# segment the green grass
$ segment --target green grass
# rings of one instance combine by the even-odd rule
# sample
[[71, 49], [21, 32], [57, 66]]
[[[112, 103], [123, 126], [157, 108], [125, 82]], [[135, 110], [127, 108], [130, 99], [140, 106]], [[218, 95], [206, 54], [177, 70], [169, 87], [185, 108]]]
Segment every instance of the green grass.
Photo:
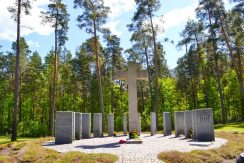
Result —
[[223, 138], [228, 140], [228, 143], [220, 147], [220, 148], [208, 150], [194, 150], [191, 152], [183, 152], [173, 151], [165, 152], [161, 152], [158, 156], [159, 159], [162, 160], [167, 163], [196, 163], [194, 162], [203, 163], [207, 162], [210, 163], [222, 162], [225, 160], [231, 160], [236, 158], [240, 153], [244, 151], [244, 122], [239, 122], [237, 123], [231, 123], [223, 125], [221, 124], [215, 125], [216, 137], [218, 137]]
[[162, 152], [158, 155], [158, 158], [163, 161], [167, 163], [196, 163], [194, 162], [201, 163], [206, 163], [204, 162], [213, 163], [219, 163], [224, 161], [225, 160], [232, 160], [236, 158], [240, 153], [244, 151], [244, 145], [243, 147], [244, 141], [244, 134], [242, 133], [237, 134], [229, 132], [217, 132], [215, 137], [220, 137], [228, 140], [228, 142], [224, 145], [219, 148], [215, 149], [207, 150], [194, 150], [190, 152], [180, 152], [176, 151]]
[[230, 123], [223, 125], [224, 124], [219, 124], [215, 125], [215, 131], [220, 132], [220, 131], [229, 132], [240, 133], [244, 133], [244, 122], [236, 122], [234, 123]]
[[[93, 163], [97, 162], [102, 163], [110, 163], [117, 161], [118, 159], [117, 155], [105, 154], [88, 154], [77, 152], [59, 153], [53, 150], [45, 148], [41, 146], [42, 143], [53, 138], [18, 138], [18, 141], [14, 142], [10, 142], [10, 137], [4, 136], [0, 136], [0, 163], [23, 162], [49, 162], [64, 163], [69, 162], [74, 163], [76, 162]], [[240, 122], [236, 123], [231, 123], [223, 125], [221, 124], [215, 125], [216, 137], [220, 137], [228, 140], [227, 144], [217, 149], [207, 150], [195, 150], [191, 152], [185, 153], [180, 152], [176, 151], [163, 152], [158, 155], [158, 158], [166, 162], [183, 163], [200, 162], [198, 163], [208, 162], [210, 163], [221, 162], [226, 159], [233, 159], [237, 157], [240, 153], [244, 151], [244, 122]], [[159, 134], [163, 133], [159, 130]]]
[[42, 144], [47, 141], [54, 139], [52, 138], [22, 138], [15, 142], [10, 142], [10, 138], [8, 137], [0, 137], [0, 163], [23, 162], [37, 162], [43, 163], [47, 162], [48, 163], [52, 162], [59, 163], [68, 163], [66, 162], [74, 163], [78, 162], [87, 163], [111, 163], [115, 162], [119, 159], [116, 155], [108, 154], [87, 154], [79, 152], [75, 152], [61, 153], [57, 152], [57, 151], [42, 147], [41, 143]]
[[[11, 141], [11, 137], [7, 136], [0, 136], [0, 145], [10, 143]], [[17, 139], [18, 142], [23, 141], [31, 140], [35, 140], [37, 138], [31, 138], [21, 137]]]

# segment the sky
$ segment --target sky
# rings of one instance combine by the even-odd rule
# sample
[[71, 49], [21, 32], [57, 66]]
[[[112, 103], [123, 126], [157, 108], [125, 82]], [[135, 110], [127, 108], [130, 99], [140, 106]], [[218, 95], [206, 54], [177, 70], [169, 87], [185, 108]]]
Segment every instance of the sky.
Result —
[[[184, 54], [184, 50], [176, 49], [176, 45], [181, 38], [179, 34], [184, 28], [188, 19], [195, 19], [195, 15], [194, 11], [198, 3], [198, 0], [160, 0], [161, 4], [161, 7], [156, 16], [153, 22], [157, 22], [164, 31], [163, 33], [158, 34], [157, 41], [161, 41], [167, 38], [174, 41], [174, 44], [168, 43], [163, 43], [166, 53], [165, 57], [169, 68], [174, 69], [177, 65], [177, 60]], [[29, 47], [32, 51], [38, 51], [43, 58], [52, 48], [54, 44], [54, 29], [47, 24], [45, 25], [41, 23], [40, 12], [46, 10], [50, 0], [37, 0], [32, 3], [31, 15], [28, 16], [22, 15], [21, 20], [21, 34], [26, 40]], [[132, 34], [128, 32], [126, 25], [130, 23], [136, 9], [136, 5], [133, 0], [104, 0], [105, 6], [109, 6], [111, 10], [105, 27], [108, 27], [112, 33], [117, 35], [121, 40], [121, 46], [124, 50], [130, 48], [133, 44], [129, 41]], [[11, 17], [11, 14], [8, 12], [7, 7], [12, 5], [15, 0], [1, 0], [0, 11], [0, 45], [4, 46], [0, 50], [4, 52], [11, 51], [11, 42], [16, 40], [16, 25]], [[68, 36], [69, 40], [67, 41], [65, 46], [74, 55], [77, 48], [79, 46], [87, 39], [92, 36], [88, 34], [83, 30], [80, 30], [77, 25], [78, 23], [76, 20], [77, 16], [81, 14], [82, 10], [73, 8], [73, 0], [62, 0], [67, 5], [70, 18]], [[224, 0], [225, 4], [229, 7], [228, 0]], [[161, 15], [163, 15], [163, 19], [159, 19]]]

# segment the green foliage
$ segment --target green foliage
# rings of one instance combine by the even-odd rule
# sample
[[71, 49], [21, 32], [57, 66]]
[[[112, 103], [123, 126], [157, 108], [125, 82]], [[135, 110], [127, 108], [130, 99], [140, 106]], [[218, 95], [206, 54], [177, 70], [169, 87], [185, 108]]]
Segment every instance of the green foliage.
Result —
[[215, 125], [215, 131], [220, 132], [224, 132], [239, 133], [244, 133], [244, 122], [236, 122], [234, 123], [229, 123], [224, 125], [222, 124]]
[[[149, 81], [137, 81], [138, 110], [141, 114], [142, 120], [142, 131], [150, 131], [150, 112], [156, 110], [156, 94], [158, 99], [158, 129], [162, 129], [162, 118], [161, 113], [166, 111], [172, 113], [179, 110], [191, 110], [197, 108], [213, 108], [215, 124], [222, 122], [224, 118], [228, 121], [243, 121], [244, 115], [243, 100], [241, 91], [240, 72], [244, 72], [243, 43], [243, 13], [239, 12], [243, 3], [237, 0], [233, 9], [229, 12], [225, 11], [221, 0], [201, 1], [196, 11], [197, 21], [189, 20], [181, 34], [182, 40], [178, 43], [178, 47], [186, 48], [185, 54], [178, 60], [177, 67], [173, 70], [168, 69], [163, 43], [156, 41], [157, 63], [155, 56], [152, 26], [144, 22], [155, 16], [160, 7], [158, 0], [136, 0], [137, 9], [132, 19], [132, 24], [128, 25], [129, 30], [133, 32], [131, 39], [132, 47], [124, 52], [129, 54], [128, 60], [138, 61], [138, 69], [148, 69]], [[45, 57], [43, 62], [41, 56], [45, 55], [37, 52], [31, 52], [24, 38], [20, 38], [20, 49], [21, 53], [20, 62], [20, 90], [18, 120], [19, 124], [18, 131], [18, 136], [29, 136], [36, 137], [50, 135], [50, 118], [53, 101], [51, 97], [55, 96], [55, 110], [60, 111], [91, 112], [89, 113], [101, 112], [99, 86], [104, 90], [102, 94], [104, 103], [105, 123], [107, 113], [115, 113], [115, 131], [123, 131], [123, 113], [128, 112], [128, 90], [126, 81], [120, 81], [116, 79], [116, 71], [121, 70], [126, 70], [126, 59], [120, 44], [120, 38], [107, 29], [103, 29], [102, 25], [106, 22], [109, 9], [104, 4], [102, 0], [96, 1], [74, 0], [75, 7], [81, 9], [81, 14], [78, 18], [80, 27], [93, 35], [79, 46], [73, 56], [67, 48], [52, 49]], [[0, 135], [11, 134], [13, 124], [14, 92], [14, 86], [16, 42], [13, 42], [12, 47], [6, 54], [0, 51]], [[69, 16], [65, 4], [60, 0], [51, 0], [47, 12], [43, 13], [43, 23], [51, 21], [52, 27], [57, 27], [58, 47], [63, 47], [67, 35]], [[233, 66], [223, 34], [220, 27], [220, 20], [217, 10], [223, 19], [224, 28], [228, 36], [238, 68], [238, 74]], [[102, 33], [105, 44], [101, 43], [99, 37], [94, 35], [95, 31]], [[54, 77], [55, 64], [54, 66], [55, 53], [57, 58], [57, 73]], [[235, 132], [231, 127], [220, 127], [216, 130], [229, 130]], [[98, 82], [97, 69], [100, 68], [101, 86]], [[23, 7], [30, 8], [28, 0], [23, 1]], [[158, 96], [156, 88], [156, 76], [158, 77]], [[158, 67], [158, 75], [156, 73], [156, 63]], [[209, 21], [208, 12], [212, 13]], [[159, 32], [155, 25], [155, 33]], [[217, 67], [219, 71], [217, 76]], [[222, 97], [219, 96], [222, 91]], [[99, 66], [95, 65], [99, 62]]]
[[138, 134], [137, 130], [133, 130], [132, 132], [129, 132], [129, 139], [135, 139], [139, 138], [139, 134]]

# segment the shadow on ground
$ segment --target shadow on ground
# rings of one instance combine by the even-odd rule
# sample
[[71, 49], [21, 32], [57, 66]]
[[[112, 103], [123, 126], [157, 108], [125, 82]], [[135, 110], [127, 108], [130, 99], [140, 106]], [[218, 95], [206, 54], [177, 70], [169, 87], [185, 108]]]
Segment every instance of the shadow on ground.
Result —
[[74, 147], [77, 148], [90, 149], [103, 148], [116, 148], [120, 147], [120, 144], [118, 143], [109, 143], [109, 144], [95, 145], [84, 145]]

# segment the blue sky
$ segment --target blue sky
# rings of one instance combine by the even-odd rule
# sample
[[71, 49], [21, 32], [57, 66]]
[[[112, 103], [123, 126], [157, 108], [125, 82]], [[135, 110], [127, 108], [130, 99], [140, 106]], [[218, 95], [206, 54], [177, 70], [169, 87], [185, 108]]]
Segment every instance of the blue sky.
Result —
[[[158, 35], [157, 40], [159, 41], [166, 37], [175, 42], [174, 46], [169, 43], [163, 43], [166, 53], [166, 57], [169, 68], [174, 68], [179, 57], [183, 55], [185, 51], [177, 51], [175, 46], [180, 39], [178, 34], [183, 30], [187, 20], [195, 18], [194, 9], [196, 8], [198, 1], [196, 0], [161, 0], [161, 8], [158, 13], [158, 16], [163, 15], [163, 22], [156, 17], [154, 21], [164, 28], [165, 32]], [[50, 26], [41, 24], [40, 11], [44, 11], [49, 1], [47, 0], [39, 0], [33, 3], [33, 7], [31, 12], [31, 16], [22, 16], [22, 26], [27, 26], [32, 29], [22, 27], [21, 31], [21, 35], [25, 37], [29, 46], [32, 51], [37, 51], [44, 57], [53, 46], [54, 44], [54, 35], [53, 30]], [[134, 13], [136, 6], [133, 0], [104, 0], [105, 4], [111, 8], [111, 12], [107, 23], [105, 26], [109, 28], [112, 32], [120, 37], [121, 41], [121, 46], [125, 49], [130, 48], [132, 44], [129, 40], [131, 35], [125, 26], [130, 23]], [[3, 45], [2, 51], [10, 51], [12, 42], [16, 39], [16, 25], [10, 17], [10, 15], [7, 10], [7, 6], [13, 4], [14, 0], [6, 0], [1, 2], [0, 11], [0, 45]], [[84, 32], [86, 31], [78, 29], [76, 19], [78, 15], [82, 13], [81, 9], [73, 9], [73, 0], [62, 0], [68, 7], [68, 11], [70, 15], [69, 30], [68, 35], [69, 39], [66, 44], [66, 46], [72, 53], [74, 55], [76, 48], [80, 45], [87, 39], [92, 37]]]

